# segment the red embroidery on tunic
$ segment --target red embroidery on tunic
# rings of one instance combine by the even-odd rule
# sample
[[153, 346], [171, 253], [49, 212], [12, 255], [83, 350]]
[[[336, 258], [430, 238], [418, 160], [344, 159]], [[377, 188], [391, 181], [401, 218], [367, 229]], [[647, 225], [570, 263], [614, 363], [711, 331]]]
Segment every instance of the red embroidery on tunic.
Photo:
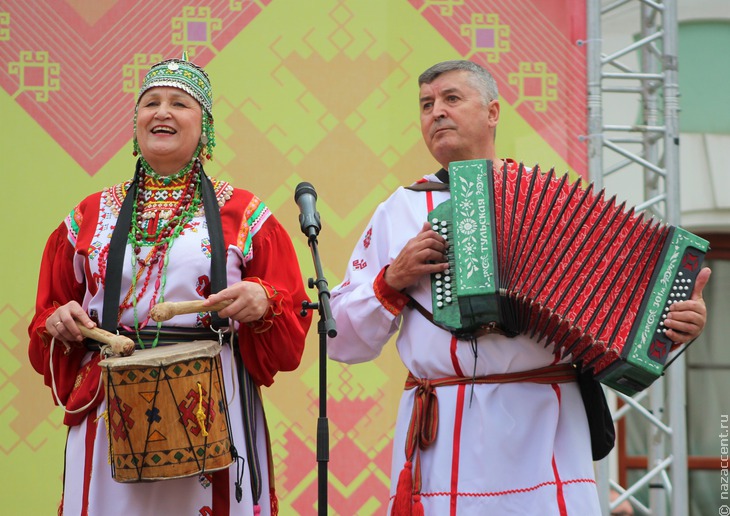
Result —
[[352, 263], [353, 269], [358, 270], [362, 270], [366, 268], [367, 267], [367, 263], [364, 259], [360, 259], [358, 260], [354, 260]]
[[367, 232], [363, 241], [363, 245], [366, 250], [369, 246], [371, 242], [372, 232], [372, 227], [370, 227]]
[[209, 297], [210, 293], [210, 278], [206, 275], [202, 275], [198, 277], [196, 284], [196, 293], [203, 298]]

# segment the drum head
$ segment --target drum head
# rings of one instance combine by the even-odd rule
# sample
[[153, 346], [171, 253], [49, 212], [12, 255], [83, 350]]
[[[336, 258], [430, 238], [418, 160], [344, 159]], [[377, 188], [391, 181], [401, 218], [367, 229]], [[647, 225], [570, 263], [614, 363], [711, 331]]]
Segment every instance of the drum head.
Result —
[[100, 361], [99, 366], [113, 370], [119, 368], [124, 368], [142, 366], [164, 366], [169, 364], [200, 357], [212, 357], [216, 356], [220, 353], [221, 345], [216, 341], [206, 341], [197, 341], [161, 346], [149, 349], [137, 350], [131, 355], [124, 357], [111, 357]]

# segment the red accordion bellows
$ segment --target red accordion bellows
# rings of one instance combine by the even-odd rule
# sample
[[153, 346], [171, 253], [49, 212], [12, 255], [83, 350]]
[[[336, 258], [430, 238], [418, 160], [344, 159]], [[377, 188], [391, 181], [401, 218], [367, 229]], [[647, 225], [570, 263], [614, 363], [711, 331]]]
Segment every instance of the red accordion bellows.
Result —
[[610, 364], [620, 353], [626, 343], [662, 248], [669, 232], [669, 227], [624, 210], [624, 205], [615, 205], [615, 198], [604, 199], [603, 192], [594, 195], [592, 188], [582, 189], [579, 182], [569, 185], [566, 176], [556, 180], [552, 170], [547, 174], [525, 171], [521, 164], [518, 170], [503, 169], [494, 173], [494, 203], [500, 290], [507, 301], [503, 306], [503, 318], [507, 326], [536, 337], [547, 345], [555, 343], [558, 352], [573, 354], [574, 362], [580, 361], [585, 366], [593, 366], [596, 373]]

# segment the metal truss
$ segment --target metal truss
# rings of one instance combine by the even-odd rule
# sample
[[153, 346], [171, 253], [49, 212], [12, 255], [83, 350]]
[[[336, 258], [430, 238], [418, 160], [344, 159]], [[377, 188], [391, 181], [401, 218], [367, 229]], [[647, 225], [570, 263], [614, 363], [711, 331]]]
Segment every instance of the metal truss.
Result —
[[[679, 194], [678, 53], [678, 17], [676, 0], [587, 0], [588, 128], [589, 176], [598, 189], [603, 188], [605, 178], [618, 172], [643, 175], [643, 201], [636, 207], [673, 225], [678, 225], [680, 217]], [[599, 493], [605, 516], [625, 499], [630, 499], [639, 514], [683, 516], [689, 514], [688, 494], [685, 362], [683, 354], [676, 359], [665, 375], [645, 391], [632, 398], [616, 393], [625, 403], [613, 416], [615, 421], [639, 418], [647, 422], [648, 465], [646, 473], [631, 485], [622, 487], [609, 478], [611, 456], [598, 464]], [[639, 13], [638, 28], [627, 36], [634, 39], [621, 48], [611, 49], [602, 35], [602, 26], [611, 15]], [[624, 124], [605, 123], [604, 105], [617, 100], [636, 104], [639, 117]], [[635, 494], [645, 487], [649, 488], [648, 507], [636, 499]], [[620, 496], [609, 504], [609, 489], [614, 489]]]

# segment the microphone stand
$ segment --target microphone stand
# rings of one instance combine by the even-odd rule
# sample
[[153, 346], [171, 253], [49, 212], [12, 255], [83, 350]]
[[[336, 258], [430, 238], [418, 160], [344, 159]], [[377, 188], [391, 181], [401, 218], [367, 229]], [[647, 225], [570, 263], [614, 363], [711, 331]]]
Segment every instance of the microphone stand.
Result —
[[308, 236], [308, 242], [315, 267], [316, 279], [309, 278], [308, 283], [309, 288], [317, 288], [319, 301], [315, 303], [302, 301], [301, 316], [306, 316], [308, 309], [318, 310], [320, 315], [318, 324], [319, 344], [319, 416], [317, 422], [317, 450], [316, 454], [318, 465], [318, 516], [324, 516], [328, 515], [328, 472], [329, 450], [329, 431], [327, 415], [327, 376], [326, 369], [327, 353], [326, 349], [327, 337], [333, 338], [337, 336], [336, 322], [332, 315], [329, 301], [330, 295], [327, 282], [324, 277], [318, 249], [317, 236], [315, 232], [311, 232]]

